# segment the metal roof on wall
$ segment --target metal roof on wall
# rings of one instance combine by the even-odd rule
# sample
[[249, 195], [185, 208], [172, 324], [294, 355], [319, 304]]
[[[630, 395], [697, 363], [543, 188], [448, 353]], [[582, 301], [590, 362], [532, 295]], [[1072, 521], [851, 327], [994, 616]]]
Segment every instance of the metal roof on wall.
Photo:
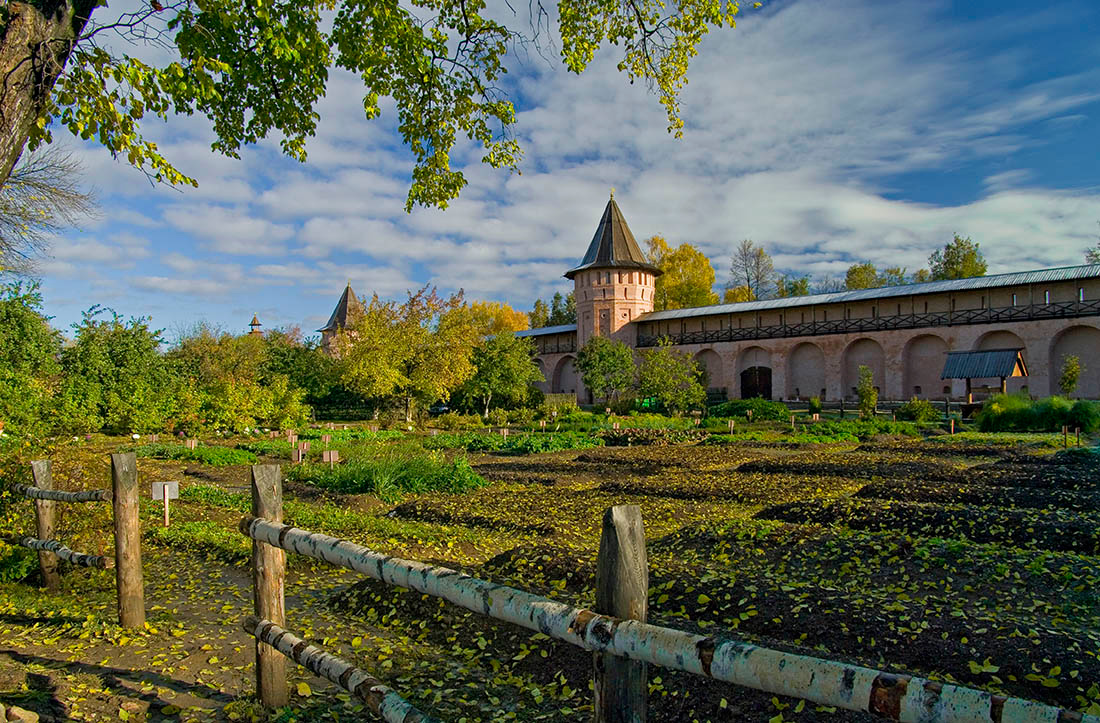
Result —
[[974, 290], [1017, 285], [1047, 283], [1081, 279], [1100, 278], [1100, 265], [1083, 265], [992, 275], [963, 279], [926, 282], [906, 285], [764, 300], [652, 312], [637, 318], [636, 322], [660, 321], [728, 313], [746, 312], [834, 303], [844, 303], [936, 293]]
[[576, 324], [562, 325], [544, 327], [514, 332], [516, 337], [527, 337], [556, 334], [561, 333], [576, 332], [577, 327]]
[[1018, 364], [1023, 376], [1027, 376], [1027, 371], [1020, 348], [948, 352], [941, 379], [1007, 378], [1013, 376]]

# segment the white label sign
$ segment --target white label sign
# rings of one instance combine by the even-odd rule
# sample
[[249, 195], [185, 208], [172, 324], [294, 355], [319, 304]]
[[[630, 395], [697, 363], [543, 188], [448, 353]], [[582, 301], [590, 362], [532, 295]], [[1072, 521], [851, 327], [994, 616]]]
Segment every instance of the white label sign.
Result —
[[153, 481], [151, 487], [151, 495], [154, 500], [164, 500], [166, 491], [168, 499], [178, 499], [179, 493], [178, 481]]

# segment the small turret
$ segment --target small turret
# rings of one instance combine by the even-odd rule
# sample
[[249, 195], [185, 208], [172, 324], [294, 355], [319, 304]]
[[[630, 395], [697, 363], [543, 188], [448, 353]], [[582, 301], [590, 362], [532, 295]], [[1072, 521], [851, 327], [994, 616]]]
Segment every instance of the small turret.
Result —
[[255, 313], [249, 325], [250, 329], [249, 335], [262, 335], [263, 332], [259, 329], [262, 325], [258, 319], [258, 317]]

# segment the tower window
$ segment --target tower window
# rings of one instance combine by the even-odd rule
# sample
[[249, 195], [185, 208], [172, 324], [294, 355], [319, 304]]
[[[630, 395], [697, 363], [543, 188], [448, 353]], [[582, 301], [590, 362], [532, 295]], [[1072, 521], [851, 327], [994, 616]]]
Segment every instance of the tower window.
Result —
[[1044, 293], [1044, 304], [1049, 304], [1050, 302], [1050, 294], [1049, 290], [1045, 290]]

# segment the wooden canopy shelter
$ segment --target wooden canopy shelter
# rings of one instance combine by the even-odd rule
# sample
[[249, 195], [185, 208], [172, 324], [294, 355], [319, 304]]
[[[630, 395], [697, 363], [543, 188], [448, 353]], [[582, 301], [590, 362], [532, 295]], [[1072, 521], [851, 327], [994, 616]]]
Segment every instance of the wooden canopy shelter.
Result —
[[966, 379], [967, 402], [972, 404], [972, 379], [1000, 378], [1000, 393], [1007, 393], [1007, 378], [1029, 376], [1021, 348], [973, 351], [960, 351], [948, 353], [941, 379]]

